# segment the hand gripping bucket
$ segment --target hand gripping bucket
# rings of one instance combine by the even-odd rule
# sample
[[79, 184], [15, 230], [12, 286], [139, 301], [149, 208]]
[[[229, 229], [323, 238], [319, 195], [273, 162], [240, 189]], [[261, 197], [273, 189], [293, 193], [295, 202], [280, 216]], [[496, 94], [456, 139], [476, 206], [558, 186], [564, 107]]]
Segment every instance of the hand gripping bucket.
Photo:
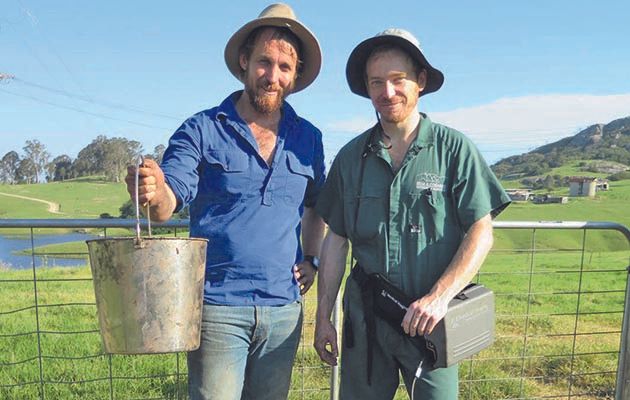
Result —
[[145, 354], [190, 351], [199, 347], [207, 240], [192, 238], [161, 238], [151, 237], [149, 224], [149, 237], [140, 238], [139, 209], [136, 199], [136, 237], [95, 239], [87, 241], [94, 286], [101, 335], [105, 352], [116, 354]]

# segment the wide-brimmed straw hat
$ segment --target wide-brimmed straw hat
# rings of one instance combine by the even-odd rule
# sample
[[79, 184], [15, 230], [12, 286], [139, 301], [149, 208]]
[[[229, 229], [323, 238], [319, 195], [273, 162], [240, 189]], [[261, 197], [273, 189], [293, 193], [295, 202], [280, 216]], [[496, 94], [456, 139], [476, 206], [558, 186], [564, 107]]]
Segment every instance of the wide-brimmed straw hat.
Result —
[[365, 77], [365, 73], [366, 63], [373, 50], [379, 46], [387, 44], [395, 45], [399, 47], [420, 64], [427, 72], [427, 82], [424, 90], [420, 92], [420, 96], [437, 91], [442, 85], [444, 81], [444, 77], [441, 71], [431, 66], [425, 57], [422, 51], [418, 40], [410, 33], [402, 29], [392, 28], [379, 33], [373, 37], [365, 40], [354, 48], [349, 57], [346, 68], [346, 75], [348, 83], [352, 92], [364, 97], [369, 98], [366, 86]]
[[245, 24], [235, 33], [231, 37], [226, 45], [224, 54], [226, 63], [231, 73], [238, 79], [243, 82], [243, 72], [239, 62], [239, 50], [248, 37], [256, 28], [265, 26], [286, 28], [296, 35], [301, 43], [301, 58], [303, 62], [301, 69], [300, 74], [297, 78], [293, 92], [297, 92], [305, 88], [313, 82], [319, 73], [321, 66], [322, 59], [321, 50], [318, 41], [312, 32], [308, 28], [298, 21], [294, 12], [290, 6], [278, 3], [270, 5], [263, 10], [257, 18]]

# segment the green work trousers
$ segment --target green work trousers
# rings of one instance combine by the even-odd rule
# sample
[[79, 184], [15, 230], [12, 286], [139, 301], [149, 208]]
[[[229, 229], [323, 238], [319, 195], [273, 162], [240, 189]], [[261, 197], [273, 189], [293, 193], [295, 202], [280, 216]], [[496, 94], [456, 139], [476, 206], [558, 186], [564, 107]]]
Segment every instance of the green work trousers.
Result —
[[[357, 282], [350, 277], [347, 281], [344, 296], [344, 323], [341, 358], [341, 375], [340, 396], [341, 400], [392, 400], [400, 382], [398, 376], [402, 375], [407, 391], [410, 395], [415, 374], [423, 354], [417, 346], [386, 322], [376, 316], [376, 328], [372, 360], [371, 384], [368, 386], [367, 373], [367, 332], [363, 314], [363, 308], [360, 291]], [[458, 396], [458, 366], [432, 370], [424, 368], [421, 377], [415, 384], [414, 400], [456, 400]]]

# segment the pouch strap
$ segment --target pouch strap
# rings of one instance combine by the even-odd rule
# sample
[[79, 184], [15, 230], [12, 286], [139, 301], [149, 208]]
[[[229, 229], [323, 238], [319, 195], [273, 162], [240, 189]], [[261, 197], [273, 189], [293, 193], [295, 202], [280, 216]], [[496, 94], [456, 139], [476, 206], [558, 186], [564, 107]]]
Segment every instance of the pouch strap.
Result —
[[367, 382], [371, 387], [371, 376], [373, 360], [373, 349], [375, 338], [376, 324], [373, 303], [373, 288], [372, 281], [360, 265], [356, 264], [352, 271], [351, 276], [359, 284], [363, 306], [364, 319], [366, 324], [367, 346]]

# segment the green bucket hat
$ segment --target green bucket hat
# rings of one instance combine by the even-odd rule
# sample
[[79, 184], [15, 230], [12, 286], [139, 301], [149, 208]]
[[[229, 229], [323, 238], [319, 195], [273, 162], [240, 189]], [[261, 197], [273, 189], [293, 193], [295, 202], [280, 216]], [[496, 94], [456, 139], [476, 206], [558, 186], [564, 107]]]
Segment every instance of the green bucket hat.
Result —
[[409, 32], [405, 30], [396, 28], [390, 28], [362, 42], [354, 48], [349, 57], [346, 68], [346, 77], [351, 90], [355, 94], [368, 98], [369, 97], [365, 83], [365, 71], [366, 63], [373, 50], [378, 47], [385, 44], [395, 45], [399, 47], [415, 60], [427, 71], [427, 83], [425, 89], [420, 92], [420, 96], [439, 90], [444, 81], [444, 76], [441, 71], [431, 66], [425, 57], [420, 47], [419, 41]]

